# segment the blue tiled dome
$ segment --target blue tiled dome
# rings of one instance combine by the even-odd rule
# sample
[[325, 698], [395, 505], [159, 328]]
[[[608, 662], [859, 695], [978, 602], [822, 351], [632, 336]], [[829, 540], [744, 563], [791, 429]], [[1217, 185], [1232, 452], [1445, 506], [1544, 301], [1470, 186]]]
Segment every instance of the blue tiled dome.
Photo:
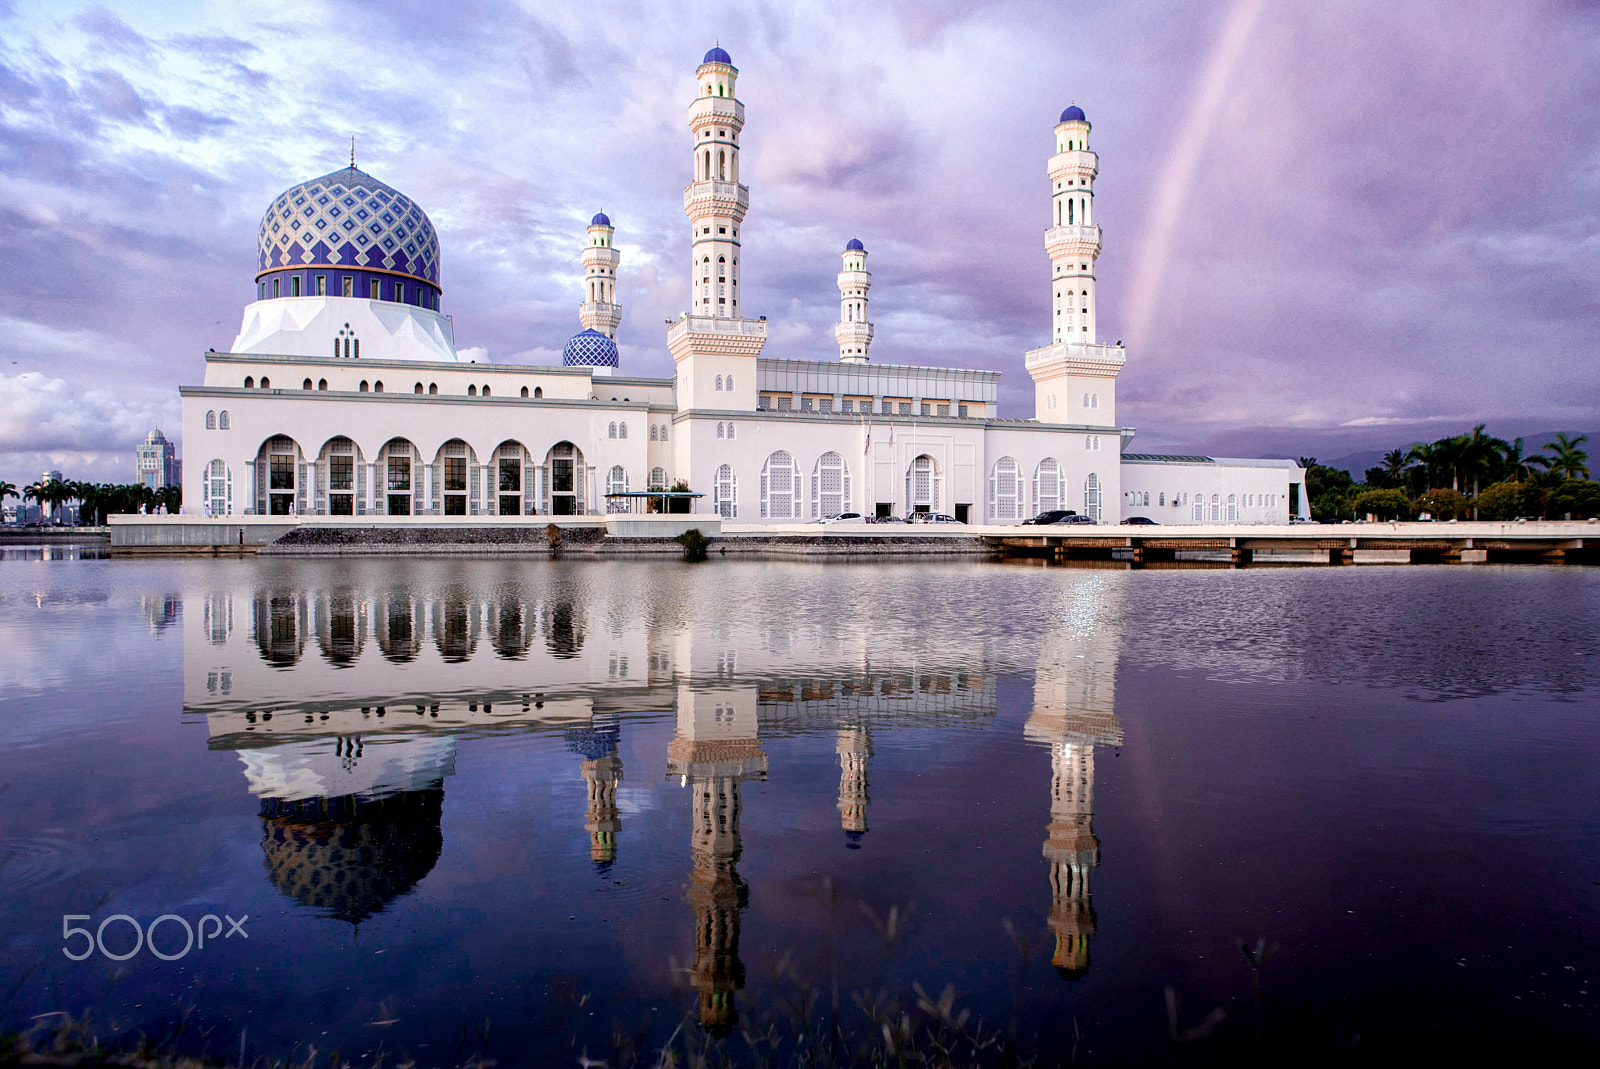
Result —
[[705, 54], [703, 63], [720, 63], [732, 66], [732, 62], [728, 53], [719, 47], [714, 47]]
[[570, 367], [601, 367], [618, 368], [618, 350], [614, 341], [590, 327], [572, 337], [566, 345], [563, 354], [563, 365]]
[[596, 225], [610, 226], [611, 222], [608, 216], [602, 212], [595, 214], [591, 220], [591, 226]]
[[1080, 121], [1087, 122], [1086, 116], [1083, 110], [1074, 104], [1072, 104], [1061, 113], [1059, 122], [1076, 121]]
[[847, 243], [845, 247], [845, 251], [865, 251], [863, 243], [858, 238], [852, 238]]
[[440, 245], [433, 225], [423, 210], [411, 199], [353, 166], [293, 186], [275, 199], [261, 222], [258, 238], [258, 273], [306, 267], [333, 267], [386, 272], [440, 286]]

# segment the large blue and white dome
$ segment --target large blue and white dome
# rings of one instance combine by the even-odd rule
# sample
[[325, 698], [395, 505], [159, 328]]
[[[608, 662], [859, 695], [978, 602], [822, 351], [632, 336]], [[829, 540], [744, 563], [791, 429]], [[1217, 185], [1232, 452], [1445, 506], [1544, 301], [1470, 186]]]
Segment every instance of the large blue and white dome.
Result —
[[1087, 122], [1085, 112], [1079, 107], [1074, 104], [1070, 104], [1062, 113], [1058, 122], [1078, 121]]
[[731, 58], [727, 52], [718, 46], [708, 51], [705, 55], [702, 62], [703, 64], [716, 63], [726, 64], [732, 66]]
[[589, 367], [613, 369], [618, 367], [618, 350], [614, 341], [596, 330], [588, 328], [573, 336], [566, 345], [563, 352], [563, 365], [569, 367]]
[[353, 166], [293, 186], [275, 198], [259, 229], [258, 297], [313, 295], [370, 297], [437, 309], [440, 286], [440, 244], [432, 222], [415, 201]]

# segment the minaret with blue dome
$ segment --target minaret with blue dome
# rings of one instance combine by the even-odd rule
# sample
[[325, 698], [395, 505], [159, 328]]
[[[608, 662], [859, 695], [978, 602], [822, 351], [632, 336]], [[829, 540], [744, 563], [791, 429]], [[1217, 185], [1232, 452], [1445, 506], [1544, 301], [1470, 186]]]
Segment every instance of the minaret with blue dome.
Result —
[[841, 301], [840, 319], [835, 329], [841, 362], [863, 364], [869, 362], [868, 351], [873, 335], [873, 328], [867, 313], [868, 295], [872, 277], [865, 267], [867, 252], [859, 238], [850, 238], [842, 254], [842, 269], [837, 278]]
[[1089, 149], [1090, 124], [1081, 108], [1072, 103], [1062, 113], [1055, 129], [1057, 153], [1049, 161], [1048, 171], [1053, 191], [1053, 226], [1045, 232], [1046, 250], [1052, 262], [1053, 322], [1052, 343], [1096, 344], [1094, 265], [1100, 252], [1100, 230], [1093, 223], [1093, 182], [1097, 175], [1098, 156]]
[[597, 213], [591, 220], [588, 230], [588, 242], [581, 256], [584, 275], [585, 301], [580, 307], [580, 319], [584, 327], [598, 332], [613, 340], [621, 320], [621, 305], [617, 302], [616, 283], [620, 254], [614, 245], [614, 229], [607, 214]]

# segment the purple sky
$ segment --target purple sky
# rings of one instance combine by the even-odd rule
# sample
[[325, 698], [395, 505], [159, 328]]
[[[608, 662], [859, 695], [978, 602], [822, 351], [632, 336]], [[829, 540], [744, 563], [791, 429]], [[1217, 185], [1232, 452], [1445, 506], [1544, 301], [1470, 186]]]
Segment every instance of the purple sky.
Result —
[[1047, 161], [1056, 115], [1074, 99], [1095, 123], [1101, 339], [1129, 344], [1118, 418], [1139, 429], [1135, 449], [1324, 456], [1439, 437], [1485, 420], [1498, 435], [1600, 428], [1600, 6], [1532, 0], [1340, 0], [1318, 4], [1150, 2], [657, 3], [517, 4], [500, 0], [76, 5], [0, 0], [0, 478], [30, 482], [47, 463], [81, 479], [132, 480], [132, 446], [155, 424], [177, 437], [179, 384], [199, 382], [207, 347], [227, 348], [253, 290], [256, 225], [276, 192], [344, 164], [353, 133], [361, 167], [422, 203], [442, 237], [444, 300], [461, 347], [480, 360], [552, 362], [575, 330], [585, 221], [603, 209], [619, 228], [622, 365], [632, 374], [671, 375], [662, 322], [686, 306], [687, 226], [680, 199], [691, 166], [686, 112], [700, 55], [717, 40], [733, 55], [748, 116], [742, 176], [752, 189], [745, 241], [745, 308], [772, 321], [769, 356], [833, 358], [840, 248], [855, 235], [871, 250], [874, 361], [1002, 369], [1002, 415], [1032, 415], [1022, 351], [1046, 340], [1049, 325]]

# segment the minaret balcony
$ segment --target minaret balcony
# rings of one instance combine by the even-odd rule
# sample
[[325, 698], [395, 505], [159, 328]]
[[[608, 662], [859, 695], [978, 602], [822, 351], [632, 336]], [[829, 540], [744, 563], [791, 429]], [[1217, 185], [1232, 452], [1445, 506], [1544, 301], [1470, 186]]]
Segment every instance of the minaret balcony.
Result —
[[1052, 259], [1057, 258], [1057, 251], [1064, 255], [1068, 252], [1087, 248], [1098, 250], [1101, 244], [1101, 232], [1099, 226], [1063, 225], [1048, 229], [1045, 233], [1045, 246]]
[[749, 208], [749, 187], [731, 182], [710, 180], [691, 183], [684, 190], [684, 206], [686, 213], [697, 207], [709, 206], [714, 209], [738, 210], [742, 212]]
[[675, 340], [694, 335], [737, 336], [764, 343], [767, 335], [767, 321], [717, 316], [685, 315], [672, 325], [667, 334], [669, 347]]
[[621, 304], [602, 302], [584, 302], [580, 307], [580, 315], [593, 315], [607, 317], [615, 316], [620, 319], [621, 311]]
[[708, 123], [720, 122], [737, 128], [743, 126], [745, 119], [745, 109], [743, 103], [732, 97], [703, 96], [696, 99], [691, 106], [690, 119], [691, 128], [695, 129]]
[[1102, 373], [1113, 368], [1121, 368], [1125, 363], [1127, 350], [1121, 345], [1078, 343], [1060, 343], [1029, 350], [1025, 356], [1025, 368], [1031, 372], [1058, 365], [1067, 370], [1090, 370]]

